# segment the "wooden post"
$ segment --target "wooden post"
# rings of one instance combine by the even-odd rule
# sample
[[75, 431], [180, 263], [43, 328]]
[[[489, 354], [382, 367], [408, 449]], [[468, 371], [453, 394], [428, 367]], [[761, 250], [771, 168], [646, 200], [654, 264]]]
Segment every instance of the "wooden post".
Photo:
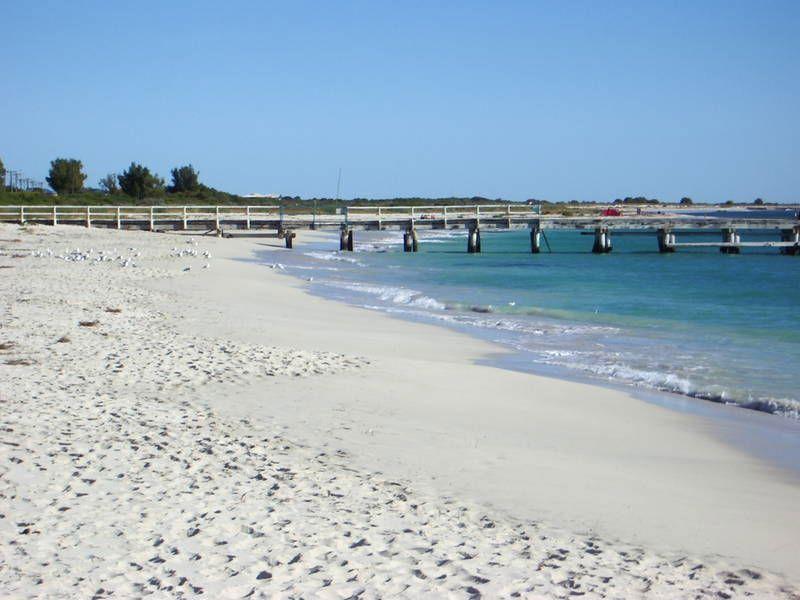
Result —
[[296, 235], [296, 233], [292, 231], [288, 230], [284, 232], [285, 245], [287, 249], [292, 249], [293, 245], [293, 239]]
[[378, 227], [378, 231], [383, 230], [382, 221], [382, 209], [380, 205], [379, 205], [377, 209]]
[[155, 226], [154, 211], [154, 206], [151, 205], [149, 208], [149, 229], [151, 232], [154, 231]]
[[52, 225], [55, 226], [57, 225], [57, 206], [54, 205], [52, 211]]
[[350, 228], [347, 234], [347, 251], [351, 251], [350, 252], [354, 251], [354, 230]]
[[530, 235], [531, 253], [535, 254], [540, 252], [541, 232], [541, 228], [539, 220], [532, 222], [530, 230]]
[[20, 225], [24, 225], [25, 221], [24, 210], [24, 206], [20, 206], [19, 211], [19, 223]]
[[91, 227], [91, 207], [87, 205], [86, 210], [86, 227], [89, 228]]
[[346, 251], [347, 249], [347, 228], [343, 226], [340, 230], [340, 251]]
[[215, 227], [218, 232], [220, 231], [220, 219], [219, 208], [221, 208], [217, 205], [216, 207], [215, 205]]
[[118, 230], [121, 229], [121, 211], [120, 207], [116, 207], [116, 227]]
[[246, 206], [246, 221], [245, 226], [246, 230], [250, 230], [251, 226], [251, 219], [250, 221], [251, 215], [250, 206]]
[[188, 229], [188, 222], [187, 207], [183, 205], [182, 210], [182, 227], [183, 231]]
[[445, 204], [444, 209], [444, 219], [443, 217], [444, 225], [445, 230], [448, 226], [448, 222], [447, 215], [448, 208]]

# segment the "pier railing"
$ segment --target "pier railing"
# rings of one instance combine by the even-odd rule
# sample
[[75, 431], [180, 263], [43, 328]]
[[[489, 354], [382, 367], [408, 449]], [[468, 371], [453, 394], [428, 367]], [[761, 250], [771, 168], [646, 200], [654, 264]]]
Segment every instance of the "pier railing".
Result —
[[[297, 229], [340, 228], [340, 250], [354, 249], [355, 230], [403, 229], [404, 250], [413, 252], [419, 248], [418, 229], [468, 229], [467, 252], [481, 252], [481, 229], [508, 229], [524, 227], [530, 229], [531, 252], [539, 253], [542, 241], [551, 248], [544, 230], [557, 229], [582, 230], [594, 235], [593, 253], [609, 253], [612, 248], [611, 236], [635, 232], [656, 234], [659, 252], [668, 253], [680, 248], [718, 247], [722, 253], [735, 254], [742, 248], [757, 247], [779, 248], [782, 254], [800, 254], [800, 222], [796, 215], [780, 218], [757, 215], [742, 217], [699, 215], [671, 212], [624, 214], [541, 215], [538, 206], [518, 204], [477, 204], [473, 205], [393, 206], [347, 206], [337, 214], [320, 214], [293, 207], [291, 213], [280, 206], [181, 206], [163, 205], [139, 206], [0, 206], [0, 221], [52, 225], [64, 224], [122, 229], [169, 230], [191, 230], [220, 235], [254, 235], [282, 237], [290, 249]], [[675, 237], [679, 231], [682, 237], [694, 230], [718, 229], [721, 241], [686, 242]], [[770, 230], [779, 238], [774, 240], [742, 240], [740, 232], [758, 230]]]
[[506, 217], [535, 217], [540, 215], [540, 206], [511, 204], [501, 205], [476, 205], [442, 205], [420, 206], [353, 206], [345, 207], [344, 212], [346, 224], [366, 221], [377, 222], [379, 228], [384, 221], [407, 219], [411, 222], [422, 221], [441, 221], [445, 226], [452, 220], [475, 218], [475, 220]]
[[365, 215], [371, 218], [383, 216], [392, 217], [406, 217], [414, 219], [455, 217], [459, 218], [476, 217], [484, 217], [510, 215], [534, 216], [540, 214], [539, 206], [509, 204], [503, 205], [443, 205], [421, 206], [354, 206], [346, 207], [346, 212], [350, 218], [356, 218], [360, 215]]
[[540, 214], [539, 206], [509, 204], [505, 205], [393, 206], [347, 206], [337, 215], [311, 213], [310, 209], [300, 212], [295, 207], [289, 212], [279, 205], [269, 206], [257, 205], [249, 206], [231, 205], [187, 206], [163, 205], [138, 206], [92, 205], [50, 205], [0, 206], [0, 222], [26, 222], [55, 224], [64, 223], [81, 223], [90, 226], [95, 223], [123, 228], [127, 224], [149, 223], [155, 226], [167, 222], [180, 222], [186, 225], [199, 222], [212, 222], [217, 223], [234, 220], [248, 223], [262, 221], [296, 222], [310, 219], [316, 223], [332, 225], [368, 221], [380, 223], [384, 220], [393, 221], [407, 219], [411, 221], [439, 220], [446, 223], [450, 220], [467, 219], [486, 219], [506, 217], [534, 217]]
[[248, 221], [262, 219], [280, 220], [282, 216], [281, 206], [237, 206], [215, 205], [204, 206], [192, 205], [181, 206], [165, 205], [135, 206], [69, 205], [24, 205], [20, 206], [0, 206], [0, 222], [45, 223], [56, 225], [62, 223], [74, 224], [79, 223], [90, 227], [95, 223], [122, 228], [129, 224], [149, 224], [151, 229], [161, 222], [181, 222], [185, 228], [192, 222], [212, 222], [218, 225], [222, 221], [234, 218]]

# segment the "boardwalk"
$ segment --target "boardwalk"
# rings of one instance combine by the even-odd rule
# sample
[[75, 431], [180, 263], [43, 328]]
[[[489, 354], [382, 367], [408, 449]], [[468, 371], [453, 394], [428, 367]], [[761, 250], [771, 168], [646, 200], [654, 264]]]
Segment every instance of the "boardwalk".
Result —
[[[365, 206], [345, 208], [340, 214], [315, 214], [288, 212], [278, 206], [0, 206], [0, 221], [23, 223], [75, 225], [156, 231], [199, 231], [221, 235], [264, 234], [281, 237], [290, 249], [298, 231], [306, 229], [336, 229], [340, 231], [340, 250], [352, 252], [356, 243], [356, 231], [395, 229], [404, 230], [403, 249], [414, 253], [419, 247], [418, 229], [467, 229], [467, 252], [481, 252], [481, 229], [530, 229], [530, 251], [537, 254], [547, 242], [545, 231], [553, 229], [584, 230], [594, 236], [592, 251], [599, 254], [612, 251], [612, 235], [651, 232], [660, 252], [673, 252], [680, 248], [715, 246], [723, 253], [738, 253], [742, 247], [778, 247], [783, 254], [800, 254], [800, 221], [795, 218], [766, 218], [753, 211], [753, 216], [745, 218], [711, 217], [673, 211], [658, 212], [651, 208], [619, 216], [586, 215], [582, 216], [542, 215], [537, 206], [510, 204], [506, 205], [483, 205], [408, 207]], [[719, 242], [684, 242], [685, 236], [714, 229], [720, 232]], [[775, 240], [746, 241], [747, 230], [769, 230], [775, 232]]]

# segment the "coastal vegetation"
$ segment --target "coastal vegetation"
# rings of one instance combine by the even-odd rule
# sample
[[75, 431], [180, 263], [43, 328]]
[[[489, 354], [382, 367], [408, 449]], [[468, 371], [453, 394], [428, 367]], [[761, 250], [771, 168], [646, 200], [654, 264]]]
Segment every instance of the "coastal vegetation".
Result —
[[127, 170], [117, 177], [120, 189], [123, 193], [140, 201], [147, 197], [159, 195], [164, 188], [164, 183], [163, 179], [151, 173], [148, 168], [134, 162], [133, 161]]
[[82, 190], [84, 182], [87, 177], [83, 170], [83, 166], [81, 161], [76, 159], [57, 158], [51, 162], [49, 173], [46, 179], [50, 187], [58, 194], [73, 194]]
[[188, 192], [193, 192], [200, 189], [199, 174], [191, 165], [187, 165], [172, 169], [171, 174], [172, 180], [172, 184], [168, 189], [171, 193]]

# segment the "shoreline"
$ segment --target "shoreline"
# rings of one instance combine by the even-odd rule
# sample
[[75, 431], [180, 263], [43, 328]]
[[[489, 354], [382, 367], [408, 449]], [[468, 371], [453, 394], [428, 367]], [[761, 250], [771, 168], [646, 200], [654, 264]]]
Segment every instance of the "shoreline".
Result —
[[[187, 395], [227, 427], [246, 418], [249, 427], [269, 427], [308, 452], [338, 457], [335, 473], [344, 478], [347, 466], [366, 480], [409, 481], [407, 495], [418, 494], [447, 529], [449, 509], [434, 498], [456, 498], [476, 511], [508, 516], [508, 523], [550, 522], [563, 546], [594, 539], [603, 540], [604, 554], [572, 553], [565, 563], [588, 574], [582, 560], [620, 576], [623, 559], [609, 540], [625, 539], [640, 558], [634, 568], [652, 572], [650, 585], [677, 596], [694, 584], [726, 591], [730, 586], [718, 574], [737, 566], [783, 572], [788, 580], [767, 575], [741, 583], [768, 595], [797, 584], [800, 568], [796, 556], [798, 532], [794, 517], [800, 489], [766, 464], [711, 438], [708, 422], [644, 403], [619, 391], [474, 364], [495, 347], [465, 335], [431, 325], [410, 323], [312, 296], [300, 282], [281, 277], [253, 259], [253, 252], [266, 246], [254, 241], [198, 239], [212, 251], [208, 271], [196, 259], [187, 273], [181, 257], [169, 257], [168, 245], [186, 245], [187, 238], [162, 234], [103, 232], [36, 227], [31, 236], [59, 236], [68, 243], [110, 244], [115, 238], [167, 256], [154, 263], [165, 272], [139, 278], [123, 314], [151, 300], [165, 331], [175, 332], [177, 357], [196, 345], [202, 346], [195, 368], [211, 357], [222, 370], [200, 385], [181, 383], [153, 395], [162, 402]], [[537, 565], [517, 556], [505, 572], [480, 559], [480, 569], [493, 573], [488, 583], [458, 584], [504, 595], [498, 580], [514, 572], [517, 579]], [[446, 584], [411, 576], [407, 593], [444, 593], [457, 575], [451, 574]], [[557, 595], [567, 590], [556, 583], [566, 572], [548, 568], [538, 593]], [[53, 259], [21, 258], [3, 273], [16, 277], [25, 264], [49, 265]], [[675, 563], [684, 553], [703, 558], [702, 576], [688, 578], [691, 560]], [[610, 588], [594, 588], [644, 594], [635, 584], [619, 578]], [[170, 369], [169, 342], [153, 338], [151, 351], [165, 352], [163, 366]], [[252, 376], [264, 357], [275, 366], [277, 376]], [[13, 280], [15, 293], [50, 282]], [[22, 238], [19, 227], [2, 228], [2, 238]], [[132, 354], [125, 358], [142, 373], [144, 357]], [[502, 518], [493, 518], [497, 531], [512, 532]], [[235, 350], [263, 345], [290, 351]], [[411, 523], [418, 516], [407, 507], [400, 514]], [[482, 541], [481, 519], [469, 535]], [[219, 346], [204, 344], [205, 339], [231, 340]], [[99, 338], [85, 349], [101, 348], [106, 339]], [[313, 577], [294, 574], [294, 586]], [[231, 352], [237, 357], [233, 368], [225, 366]], [[359, 552], [360, 547], [339, 549], [344, 555]], [[214, 578], [215, 566], [197, 577]], [[679, 581], [678, 588], [666, 586], [669, 577]], [[355, 519], [372, 519], [377, 508]], [[36, 397], [64, 393], [54, 389]], [[432, 529], [440, 521], [429, 515]], [[126, 334], [136, 334], [136, 322]], [[0, 256], [4, 265], [15, 260]], [[319, 517], [334, 518], [323, 510]]]
[[[530, 307], [530, 312], [507, 309], [499, 298], [483, 298], [474, 304], [451, 300], [460, 290], [428, 285], [413, 273], [413, 267], [400, 257], [387, 259], [395, 253], [383, 251], [387, 237], [366, 238], [362, 243], [370, 249], [350, 256], [332, 251], [331, 244], [314, 244], [307, 257], [287, 258], [287, 272], [302, 279], [315, 274], [311, 292], [322, 297], [376, 310], [414, 322], [433, 323], [508, 347], [521, 360], [502, 363], [527, 372], [598, 385], [621, 383], [628, 389], [661, 392], [798, 420], [798, 402], [781, 360], [762, 359], [763, 370], [754, 369], [749, 361], [743, 366], [741, 353], [728, 356], [721, 348], [733, 342], [725, 338], [726, 329], [712, 326], [704, 330], [718, 337], [713, 347], [692, 345], [686, 337], [696, 324], [687, 322], [681, 336], [669, 338], [664, 336], [668, 324], [638, 320], [613, 315], [605, 319], [592, 319], [578, 313], [571, 315], [546, 303], [546, 308]], [[682, 359], [667, 366], [625, 355], [638, 348], [643, 356], [669, 352], [699, 353], [691, 364]], [[581, 329], [586, 340], [580, 345], [554, 341], [560, 336], [554, 329]], [[660, 345], [641, 350], [650, 325], [657, 325]], [[450, 254], [451, 250], [432, 254], [437, 261], [422, 260], [420, 270], [441, 268], [441, 258]], [[606, 340], [596, 339], [588, 345], [592, 329], [614, 331]], [[543, 344], [529, 344], [524, 332], [542, 337]], [[731, 365], [738, 365], [750, 370], [736, 378], [736, 368], [726, 369], [726, 362]], [[775, 385], [747, 385], [748, 381], [772, 382], [773, 376], [782, 383]], [[518, 302], [514, 286], [504, 292]], [[757, 347], [758, 340], [740, 340], [743, 347], [750, 343]], [[381, 266], [390, 268], [386, 276], [378, 272]], [[390, 275], [406, 270], [403, 278]], [[594, 351], [600, 346], [608, 348], [604, 353]], [[715, 368], [718, 372], [716, 378], [708, 376]], [[703, 330], [696, 333], [702, 340]], [[624, 259], [636, 254], [628, 252]]]
[[[367, 306], [354, 298], [337, 298], [325, 292], [325, 288], [307, 286], [308, 292], [317, 297], [386, 316], [403, 322], [430, 325], [465, 335], [489, 345], [484, 355], [475, 359], [476, 364], [613, 390], [652, 404], [687, 415], [711, 418], [716, 426], [709, 428], [712, 434], [736, 450], [743, 451], [786, 471], [788, 476], [800, 482], [800, 437], [793, 437], [800, 433], [800, 421], [776, 412], [735, 402], [727, 402], [719, 398], [641, 385], [631, 382], [595, 377], [562, 366], [541, 364], [525, 360], [526, 354], [511, 344], [492, 339], [492, 330], [477, 329], [422, 314], [418, 315], [393, 310], [382, 305]], [[298, 245], [297, 251], [310, 250], [312, 254], [332, 252], [339, 239], [323, 230], [305, 237]], [[281, 273], [302, 284], [307, 285], [307, 278], [295, 271]], [[271, 251], [260, 251], [260, 259], [270, 264]], [[784, 445], [779, 447], [775, 443], [776, 438]]]

